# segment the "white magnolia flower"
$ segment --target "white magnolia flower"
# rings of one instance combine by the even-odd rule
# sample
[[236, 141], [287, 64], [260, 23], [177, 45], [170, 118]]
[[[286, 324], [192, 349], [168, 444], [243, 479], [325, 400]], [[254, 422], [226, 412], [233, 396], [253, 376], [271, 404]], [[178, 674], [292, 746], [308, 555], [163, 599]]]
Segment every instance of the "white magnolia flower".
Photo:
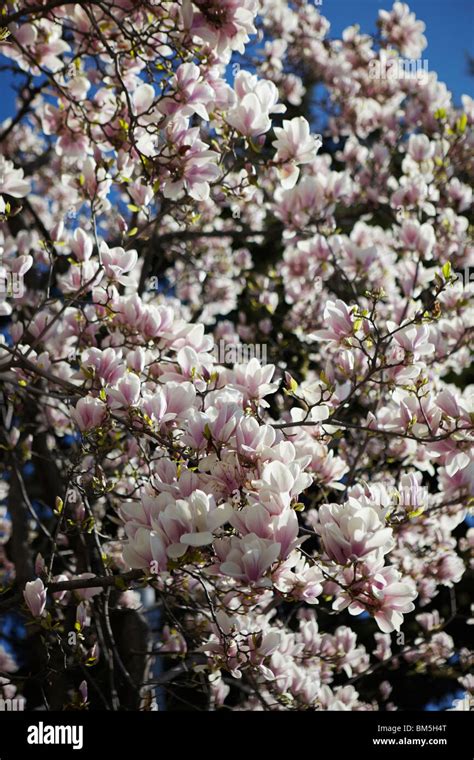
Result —
[[30, 182], [24, 179], [24, 173], [22, 169], [15, 169], [13, 162], [6, 160], [2, 155], [0, 158], [0, 213], [4, 213], [6, 208], [5, 202], [1, 195], [6, 194], [16, 198], [20, 198], [26, 196], [30, 191]]

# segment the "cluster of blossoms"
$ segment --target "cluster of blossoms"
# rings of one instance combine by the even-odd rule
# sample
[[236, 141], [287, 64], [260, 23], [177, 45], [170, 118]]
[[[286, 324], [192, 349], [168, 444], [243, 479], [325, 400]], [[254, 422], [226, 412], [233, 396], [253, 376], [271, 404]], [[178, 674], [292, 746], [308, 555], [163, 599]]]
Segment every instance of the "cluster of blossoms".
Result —
[[[0, 313], [7, 318], [0, 339], [0, 376], [4, 385], [4, 504], [0, 524], [0, 582], [7, 591], [0, 605], [18, 605], [48, 652], [50, 704], [86, 706], [93, 695], [72, 676], [68, 691], [55, 681], [55, 662], [102, 668], [124, 655], [109, 610], [141, 627], [143, 605], [160, 606], [160, 627], [153, 650], [183, 663], [183, 689], [195, 675], [210, 708], [289, 710], [395, 710], [390, 680], [395, 672], [429, 676], [449, 661], [454, 683], [472, 694], [471, 651], [455, 640], [454, 626], [470, 624], [456, 590], [473, 573], [473, 531], [468, 510], [474, 487], [472, 378], [469, 374], [473, 311], [468, 285], [455, 274], [474, 265], [469, 233], [474, 168], [473, 101], [465, 96], [460, 110], [434, 72], [423, 80], [371, 78], [369, 64], [390, 47], [400, 56], [418, 57], [425, 48], [424, 25], [400, 2], [379, 13], [380, 49], [354, 25], [338, 40], [328, 39], [329, 23], [314, 4], [300, 0], [197, 0], [64, 4], [40, 13], [17, 1], [8, 2], [0, 51], [30, 84], [19, 96], [19, 116], [0, 124], [0, 285]], [[305, 105], [314, 85], [323, 85], [331, 97], [318, 135]], [[228, 362], [213, 349], [217, 346], [266, 346], [270, 358]], [[15, 663], [0, 649], [0, 687], [8, 690]], [[145, 664], [137, 677], [138, 707], [149, 686]]]

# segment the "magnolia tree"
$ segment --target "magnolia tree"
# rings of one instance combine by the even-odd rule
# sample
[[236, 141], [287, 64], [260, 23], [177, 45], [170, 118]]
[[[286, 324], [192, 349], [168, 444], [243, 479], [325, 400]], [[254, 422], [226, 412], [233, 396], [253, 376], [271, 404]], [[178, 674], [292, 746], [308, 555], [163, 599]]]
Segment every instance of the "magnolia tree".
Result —
[[58, 0], [6, 0], [1, 14], [1, 66], [17, 87], [17, 113], [0, 124], [1, 377], [3, 390], [0, 681], [4, 699], [26, 699], [26, 709], [118, 709], [347, 710], [397, 710], [413, 704], [417, 693], [459, 696], [464, 709], [473, 691], [469, 588], [474, 566], [474, 531], [468, 512], [474, 481], [471, 447], [473, 423], [469, 344], [473, 313], [469, 300], [474, 248], [469, 244], [474, 102], [464, 95], [461, 109], [423, 59], [424, 26], [403, 2], [378, 13], [377, 33], [370, 37], [351, 25], [335, 40], [320, 3], [297, 0], [105, 0], [71, 3]]

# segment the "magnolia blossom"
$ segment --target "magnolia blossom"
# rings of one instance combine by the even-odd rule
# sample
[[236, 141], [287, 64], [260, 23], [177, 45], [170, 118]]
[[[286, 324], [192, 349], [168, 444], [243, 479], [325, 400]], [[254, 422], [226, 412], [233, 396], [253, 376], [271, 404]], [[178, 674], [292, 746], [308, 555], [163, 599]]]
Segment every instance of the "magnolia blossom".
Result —
[[71, 413], [81, 431], [87, 431], [92, 429], [101, 425], [105, 418], [107, 413], [107, 408], [104, 402], [97, 398], [90, 396], [86, 396], [78, 401], [76, 406]]
[[245, 400], [251, 401], [256, 400], [264, 407], [268, 406], [268, 402], [264, 401], [264, 397], [274, 392], [279, 387], [277, 382], [270, 382], [274, 374], [275, 368], [273, 364], [261, 366], [258, 358], [253, 358], [245, 365], [235, 365], [233, 373], [234, 380], [233, 385], [244, 394]]
[[233, 537], [229, 540], [220, 538], [215, 544], [215, 549], [220, 561], [219, 570], [224, 574], [248, 583], [264, 583], [263, 576], [278, 558], [280, 553], [280, 544], [267, 539], [259, 538], [255, 533], [249, 533], [241, 538]]
[[91, 257], [93, 250], [93, 243], [91, 237], [87, 235], [85, 231], [78, 227], [74, 232], [72, 241], [71, 242], [71, 248], [76, 257], [80, 261], [86, 261]]
[[128, 280], [123, 275], [133, 270], [136, 265], [138, 257], [137, 251], [132, 249], [125, 251], [122, 247], [109, 248], [105, 242], [102, 242], [100, 249], [102, 263], [106, 274], [110, 280], [118, 282], [122, 284], [127, 284]]
[[312, 480], [311, 476], [303, 472], [300, 465], [295, 462], [287, 464], [277, 461], [273, 461], [264, 466], [261, 478], [252, 483], [258, 495], [258, 500], [263, 504], [270, 514], [280, 514], [290, 506], [291, 500], [308, 487]]
[[166, 546], [166, 554], [173, 559], [183, 556], [190, 546], [199, 547], [212, 543], [214, 538], [213, 531], [220, 527], [230, 519], [232, 510], [229, 504], [216, 505], [212, 496], [208, 496], [203, 492], [198, 490], [190, 495], [189, 499], [170, 500], [165, 508], [161, 510], [157, 516], [152, 518], [151, 523], [153, 528], [162, 538]]
[[261, 538], [271, 539], [276, 543], [280, 543], [280, 557], [285, 559], [295, 547], [302, 543], [303, 539], [298, 539], [299, 528], [296, 513], [292, 510], [286, 510], [279, 515], [273, 516], [266, 510], [264, 506], [257, 503], [246, 507], [238, 512], [234, 512], [230, 517], [231, 524], [243, 534], [253, 533]]
[[4, 156], [0, 156], [0, 213], [4, 213], [6, 209], [5, 201], [1, 194], [6, 194], [16, 198], [20, 198], [26, 196], [30, 191], [30, 182], [24, 178], [24, 171], [21, 169], [15, 169], [13, 162], [5, 159]]
[[176, 147], [179, 158], [166, 163], [166, 172], [163, 191], [166, 198], [175, 199], [182, 197], [184, 192], [188, 192], [190, 196], [196, 200], [205, 200], [209, 197], [210, 189], [210, 183], [217, 180], [221, 173], [217, 163], [218, 155], [214, 150], [209, 150], [207, 144], [198, 138], [199, 128], [189, 129], [187, 120], [181, 117], [175, 117], [168, 128], [169, 138]]
[[430, 331], [426, 325], [418, 326], [414, 325], [409, 327], [402, 327], [401, 329], [394, 323], [389, 321], [387, 324], [389, 331], [394, 333], [394, 338], [395, 342], [407, 351], [413, 354], [415, 358], [431, 352], [434, 348], [428, 341]]
[[141, 506], [123, 504], [121, 514], [125, 522], [125, 529], [131, 541], [126, 547], [127, 562], [133, 567], [142, 567], [154, 559], [166, 568], [167, 558], [178, 559], [186, 553], [189, 547], [207, 546], [213, 542], [215, 531], [229, 521], [232, 515], [232, 506], [227, 503], [216, 505], [214, 498], [197, 489], [186, 498], [174, 499], [170, 494], [165, 492], [156, 497], [143, 495]]
[[411, 12], [407, 3], [397, 2], [394, 3], [391, 11], [379, 10], [379, 17], [381, 24], [381, 31], [385, 38], [399, 47], [400, 53], [408, 58], [417, 59], [427, 44], [427, 40], [422, 33], [425, 29], [425, 25], [422, 21], [416, 20], [415, 14]]
[[270, 81], [258, 80], [256, 76], [251, 75], [244, 71], [240, 71], [237, 75], [235, 81], [235, 90], [238, 98], [238, 102], [226, 117], [227, 122], [236, 129], [244, 136], [250, 138], [257, 138], [270, 130], [271, 126], [270, 114], [284, 112], [286, 107], [278, 103], [278, 91], [275, 85]]
[[183, 14], [186, 23], [192, 23], [191, 28], [193, 34], [209, 44], [211, 48], [216, 48], [217, 53], [222, 53], [229, 48], [244, 53], [245, 44], [249, 41], [249, 36], [256, 33], [254, 22], [258, 8], [256, 0], [196, 0], [194, 4], [201, 13], [193, 13], [191, 0], [185, 0]]
[[268, 114], [264, 109], [258, 97], [255, 93], [251, 92], [245, 95], [237, 106], [227, 115], [227, 122], [245, 137], [258, 137], [271, 129], [271, 121]]
[[[370, 564], [361, 566], [359, 574], [364, 580], [353, 582], [351, 592], [343, 591], [333, 604], [333, 609], [338, 611], [347, 608], [350, 614], [357, 615], [364, 611], [369, 611], [373, 616], [382, 632], [389, 633], [395, 630], [399, 630], [403, 622], [403, 615], [411, 612], [414, 608], [413, 600], [418, 596], [416, 589], [411, 579], [403, 579], [400, 572], [391, 566], [382, 567], [380, 558]], [[344, 578], [349, 581], [350, 575], [354, 578], [353, 569], [348, 569], [345, 573]]]
[[107, 399], [111, 409], [122, 409], [132, 407], [137, 405], [140, 395], [141, 384], [139, 379], [134, 373], [130, 373], [118, 380], [116, 387], [107, 389]]
[[394, 568], [387, 567], [382, 570], [370, 589], [374, 599], [374, 617], [382, 632], [390, 632], [394, 630], [399, 630], [403, 620], [403, 615], [411, 612], [414, 608], [413, 601], [416, 597], [416, 591], [412, 582], [401, 582], [400, 575]]
[[41, 579], [37, 578], [35, 581], [31, 581], [26, 583], [23, 593], [24, 598], [32, 615], [37, 618], [41, 617], [46, 605], [47, 596], [45, 587]]
[[275, 127], [274, 131], [277, 139], [273, 142], [276, 152], [274, 159], [275, 163], [280, 164], [280, 174], [282, 178], [282, 186], [286, 188], [294, 187], [299, 175], [297, 164], [303, 164], [312, 162], [322, 144], [321, 136], [314, 136], [310, 134], [310, 127], [305, 117], [296, 117], [291, 120], [283, 120], [283, 128]]
[[171, 85], [176, 91], [173, 97], [166, 98], [159, 103], [158, 108], [162, 114], [171, 115], [178, 111], [184, 116], [189, 116], [193, 113], [197, 113], [202, 118], [207, 120], [209, 117], [207, 106], [211, 106], [214, 92], [210, 84], [202, 79], [199, 67], [195, 64], [191, 62], [182, 64], [177, 68], [176, 73], [172, 80]]
[[150, 84], [140, 84], [134, 92], [132, 96], [132, 100], [133, 108], [138, 117], [138, 122], [140, 125], [144, 125], [153, 121], [153, 115], [151, 107], [156, 97], [154, 89]]
[[112, 347], [102, 350], [96, 348], [92, 348], [84, 352], [81, 370], [81, 374], [87, 378], [91, 377], [99, 379], [104, 384], [114, 384], [122, 377], [125, 372], [125, 367], [122, 360], [121, 353], [116, 351]]
[[[429, 259], [432, 257], [432, 252], [436, 241], [433, 227], [430, 223], [420, 224], [416, 219], [408, 219], [403, 221], [400, 231], [400, 237], [402, 245], [409, 249], [423, 254], [424, 258]], [[412, 276], [410, 285], [416, 284], [414, 276]]]
[[309, 564], [303, 555], [297, 551], [293, 551], [287, 559], [278, 566], [272, 574], [272, 579], [277, 589], [283, 593], [294, 599], [298, 599], [308, 604], [313, 605], [318, 603], [318, 598], [323, 592], [324, 575], [318, 566]]
[[387, 554], [394, 547], [394, 542], [391, 528], [384, 527], [376, 510], [369, 507], [361, 507], [355, 499], [350, 498], [343, 504], [323, 504], [318, 513], [318, 524], [316, 530], [320, 534], [324, 549], [328, 558], [339, 564], [343, 565], [349, 562], [355, 562], [365, 558], [373, 553]]
[[332, 341], [345, 344], [349, 338], [353, 335], [355, 327], [353, 312], [341, 299], [334, 301], [328, 301], [324, 311], [324, 318], [325, 328], [316, 331], [309, 336], [312, 339], [328, 341]]
[[148, 570], [153, 569], [152, 562], [161, 571], [166, 571], [168, 559], [162, 537], [155, 531], [151, 531], [143, 527], [138, 527], [131, 524], [125, 527], [129, 541], [123, 545], [123, 558], [124, 562], [127, 567], [144, 569]]

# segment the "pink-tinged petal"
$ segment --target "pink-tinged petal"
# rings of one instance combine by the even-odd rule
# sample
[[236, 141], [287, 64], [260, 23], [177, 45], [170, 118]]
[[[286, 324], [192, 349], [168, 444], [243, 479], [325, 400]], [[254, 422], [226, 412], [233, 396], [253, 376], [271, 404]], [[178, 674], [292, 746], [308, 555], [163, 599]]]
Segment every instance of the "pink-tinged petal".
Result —
[[155, 96], [154, 88], [149, 84], [142, 84], [137, 88], [133, 94], [132, 99], [135, 110], [137, 114], [142, 114], [147, 112], [153, 103]]

